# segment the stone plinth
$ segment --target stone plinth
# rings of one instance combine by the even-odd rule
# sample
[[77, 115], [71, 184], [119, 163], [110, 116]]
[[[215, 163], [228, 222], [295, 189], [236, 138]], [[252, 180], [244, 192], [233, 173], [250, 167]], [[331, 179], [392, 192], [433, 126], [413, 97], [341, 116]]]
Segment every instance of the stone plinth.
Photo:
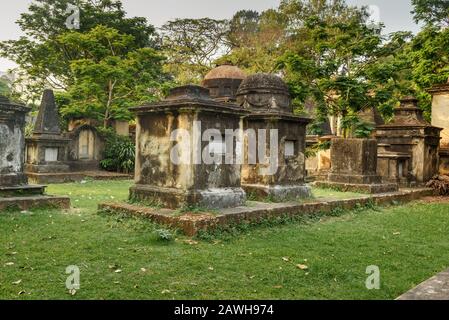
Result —
[[27, 182], [26, 177], [23, 173], [24, 154], [25, 146], [25, 135], [24, 131], [26, 115], [31, 109], [23, 105], [13, 103], [5, 97], [0, 96], [0, 186], [9, 186], [26, 185]]
[[328, 176], [328, 181], [317, 182], [317, 186], [333, 188], [344, 191], [352, 191], [368, 193], [384, 193], [397, 191], [399, 186], [395, 183], [383, 183], [381, 178], [377, 173], [377, 141], [374, 139], [352, 139], [332, 138], [331, 155], [331, 170]]
[[377, 142], [373, 139], [352, 139], [334, 138], [332, 140], [331, 153], [332, 156], [331, 161], [331, 171], [329, 175], [329, 181], [334, 182], [360, 184], [377, 184], [381, 183], [381, 177], [377, 173]]
[[[68, 159], [68, 147], [70, 139], [63, 136], [60, 127], [60, 120], [53, 92], [52, 90], [45, 90], [43, 94], [42, 101], [39, 110], [32, 137], [26, 139], [27, 148], [26, 165], [25, 170], [27, 174], [31, 174], [35, 173], [40, 174], [64, 173], [69, 172], [70, 169], [67, 163]], [[43, 177], [40, 180], [41, 183], [47, 183]]]
[[241, 187], [240, 176], [241, 165], [236, 162], [237, 142], [241, 139], [242, 125], [242, 117], [247, 113], [235, 105], [215, 101], [210, 98], [208, 89], [197, 86], [186, 86], [173, 89], [165, 101], [131, 109], [137, 114], [135, 184], [130, 191], [130, 198], [143, 200], [170, 208], [197, 206], [207, 208], [219, 208], [241, 206], [246, 200], [246, 195]]
[[[418, 108], [416, 99], [411, 96], [401, 100], [401, 105], [395, 109], [395, 115], [393, 121], [389, 124], [378, 126], [376, 130], [376, 138], [382, 149], [380, 152], [390, 152], [410, 155], [410, 159], [408, 163], [408, 168], [404, 168], [408, 172], [407, 183], [411, 185], [423, 185], [431, 179], [439, 171], [439, 156], [440, 128], [432, 126], [423, 119], [422, 111]], [[390, 172], [384, 171], [379, 171], [379, 174], [386, 179], [390, 179]]]
[[307, 124], [311, 122], [311, 119], [293, 115], [293, 110], [288, 89], [283, 80], [273, 74], [254, 74], [243, 81], [237, 93], [237, 103], [252, 113], [244, 119], [245, 139], [244, 148], [245, 154], [242, 172], [242, 186], [246, 192], [257, 198], [267, 197], [276, 202], [311, 197], [311, 188], [305, 184], [306, 171], [305, 167], [306, 129]]

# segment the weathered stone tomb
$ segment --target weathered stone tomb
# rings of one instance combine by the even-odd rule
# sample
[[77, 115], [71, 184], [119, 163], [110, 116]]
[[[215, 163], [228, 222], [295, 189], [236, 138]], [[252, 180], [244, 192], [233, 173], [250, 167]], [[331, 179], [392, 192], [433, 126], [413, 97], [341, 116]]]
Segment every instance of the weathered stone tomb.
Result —
[[426, 184], [438, 171], [438, 155], [441, 129], [433, 126], [424, 120], [422, 111], [418, 106], [418, 100], [413, 97], [407, 97], [402, 99], [399, 107], [395, 108], [393, 121], [389, 124], [378, 126], [376, 132], [376, 136], [379, 146], [379, 154], [380, 159], [378, 169], [379, 174], [386, 180], [391, 181], [397, 181], [404, 185], [413, 186]]
[[24, 172], [25, 148], [25, 116], [31, 109], [23, 105], [14, 103], [5, 97], [0, 96], [0, 210], [7, 208], [11, 208], [25, 210], [38, 206], [52, 206], [66, 209], [70, 207], [70, 199], [67, 197], [53, 197], [44, 195], [45, 190], [45, 186], [39, 185], [28, 185], [26, 176]]
[[440, 85], [435, 86], [428, 91], [432, 96], [432, 125], [436, 127], [442, 128], [439, 155], [439, 170], [440, 174], [444, 174], [449, 175], [449, 80], [448, 83]]
[[247, 110], [251, 112], [244, 120], [245, 139], [244, 144], [244, 162], [242, 170], [242, 185], [246, 192], [258, 198], [263, 197], [268, 197], [273, 201], [278, 202], [311, 196], [311, 188], [304, 183], [306, 174], [305, 167], [306, 127], [311, 119], [294, 115], [288, 88], [282, 79], [276, 75], [259, 73], [249, 76], [242, 82], [237, 93], [237, 104]]
[[331, 169], [328, 177], [328, 181], [323, 181], [317, 182], [317, 186], [337, 188], [343, 191], [355, 191], [369, 193], [381, 193], [397, 191], [399, 186], [395, 183], [383, 183], [381, 176], [377, 172], [377, 141], [373, 139], [343, 138], [333, 138], [331, 146]]
[[159, 103], [150, 104], [131, 109], [137, 114], [137, 128], [135, 184], [130, 191], [130, 198], [144, 200], [170, 208], [196, 206], [204, 208], [215, 208], [236, 207], [244, 204], [247, 196], [241, 187], [240, 176], [240, 165], [237, 160], [238, 141], [241, 141], [242, 117], [247, 113], [233, 104], [215, 101], [210, 97], [208, 89], [198, 86], [189, 85], [173, 89], [167, 99]]
[[14, 103], [5, 97], [0, 96], [0, 186], [13, 186], [26, 185], [27, 181], [25, 174], [23, 172], [25, 141], [25, 134], [24, 130], [25, 124], [25, 119], [26, 115], [31, 109], [23, 105]]
[[32, 137], [26, 139], [27, 150], [26, 159], [26, 172], [30, 181], [41, 182], [45, 179], [45, 174], [62, 173], [67, 173], [71, 170], [67, 163], [69, 154], [68, 148], [70, 139], [66, 138], [62, 133], [60, 126], [60, 119], [53, 92], [52, 90], [45, 90], [42, 99], [35, 125]]

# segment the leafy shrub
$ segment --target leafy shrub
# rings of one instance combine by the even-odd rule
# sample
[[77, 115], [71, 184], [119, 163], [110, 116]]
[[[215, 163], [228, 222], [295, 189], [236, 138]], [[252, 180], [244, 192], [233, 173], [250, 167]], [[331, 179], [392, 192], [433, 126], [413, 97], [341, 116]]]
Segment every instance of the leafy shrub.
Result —
[[129, 137], [120, 136], [115, 133], [111, 132], [107, 132], [106, 137], [106, 141], [104, 155], [104, 159], [100, 163], [102, 168], [108, 171], [115, 171], [120, 172], [129, 173], [134, 171], [135, 161], [135, 145]]
[[164, 229], [159, 229], [155, 231], [155, 232], [157, 236], [158, 240], [163, 241], [168, 241], [166, 242], [172, 241], [174, 237], [172, 233], [168, 230]]

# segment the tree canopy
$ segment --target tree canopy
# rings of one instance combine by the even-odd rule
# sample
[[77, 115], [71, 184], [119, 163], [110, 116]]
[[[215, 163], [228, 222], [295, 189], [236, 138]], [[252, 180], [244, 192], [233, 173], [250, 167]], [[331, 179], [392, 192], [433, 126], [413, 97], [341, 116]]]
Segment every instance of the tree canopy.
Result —
[[[390, 34], [383, 33], [383, 24], [371, 24], [368, 8], [348, 5], [345, 0], [281, 0], [278, 7], [261, 12], [250, 10], [238, 11], [230, 20], [198, 19], [177, 19], [167, 22], [158, 31], [143, 17], [128, 17], [120, 0], [35, 0], [17, 22], [25, 34], [21, 39], [0, 42], [0, 55], [16, 62], [19, 67], [15, 72], [17, 80], [12, 85], [13, 93], [18, 93], [28, 102], [36, 101], [44, 87], [50, 86], [57, 89], [63, 115], [67, 118], [76, 117], [92, 117], [107, 122], [111, 119], [129, 119], [128, 106], [159, 99], [167, 87], [174, 84], [199, 83], [205, 74], [218, 63], [229, 62], [249, 72], [270, 72], [280, 74], [288, 83], [297, 112], [303, 112], [306, 105], [314, 104], [317, 118], [314, 128], [329, 115], [341, 117], [341, 133], [354, 131], [358, 112], [367, 108], [377, 107], [388, 120], [402, 95], [414, 94], [419, 98], [426, 115], [430, 117], [430, 97], [426, 90], [433, 85], [446, 82], [449, 75], [449, 5], [447, 0], [412, 0], [415, 20], [424, 26], [416, 36], [406, 30]], [[78, 30], [69, 30], [66, 25], [69, 3], [80, 8], [80, 24]]]

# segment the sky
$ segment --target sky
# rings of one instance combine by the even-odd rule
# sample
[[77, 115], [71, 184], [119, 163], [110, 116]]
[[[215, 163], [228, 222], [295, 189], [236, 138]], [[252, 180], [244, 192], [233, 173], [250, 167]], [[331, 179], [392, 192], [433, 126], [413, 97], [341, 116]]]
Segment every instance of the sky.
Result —
[[[260, 11], [277, 7], [281, 0], [121, 0], [129, 16], [143, 16], [147, 18], [149, 22], [158, 27], [162, 25], [167, 21], [177, 18], [199, 18], [208, 17], [216, 19], [222, 19], [231, 18], [236, 11], [244, 9], [250, 9]], [[386, 26], [386, 33], [402, 30], [407, 30], [416, 32], [420, 29], [413, 21], [411, 13], [412, 8], [411, 4], [411, 0], [346, 0], [350, 5], [368, 5], [378, 9], [373, 11]], [[20, 28], [15, 23], [21, 13], [26, 11], [32, 0], [16, 0], [3, 4], [0, 13], [0, 41], [14, 39], [16, 39], [22, 35]], [[15, 66], [13, 62], [0, 58], [0, 71], [4, 71]]]

